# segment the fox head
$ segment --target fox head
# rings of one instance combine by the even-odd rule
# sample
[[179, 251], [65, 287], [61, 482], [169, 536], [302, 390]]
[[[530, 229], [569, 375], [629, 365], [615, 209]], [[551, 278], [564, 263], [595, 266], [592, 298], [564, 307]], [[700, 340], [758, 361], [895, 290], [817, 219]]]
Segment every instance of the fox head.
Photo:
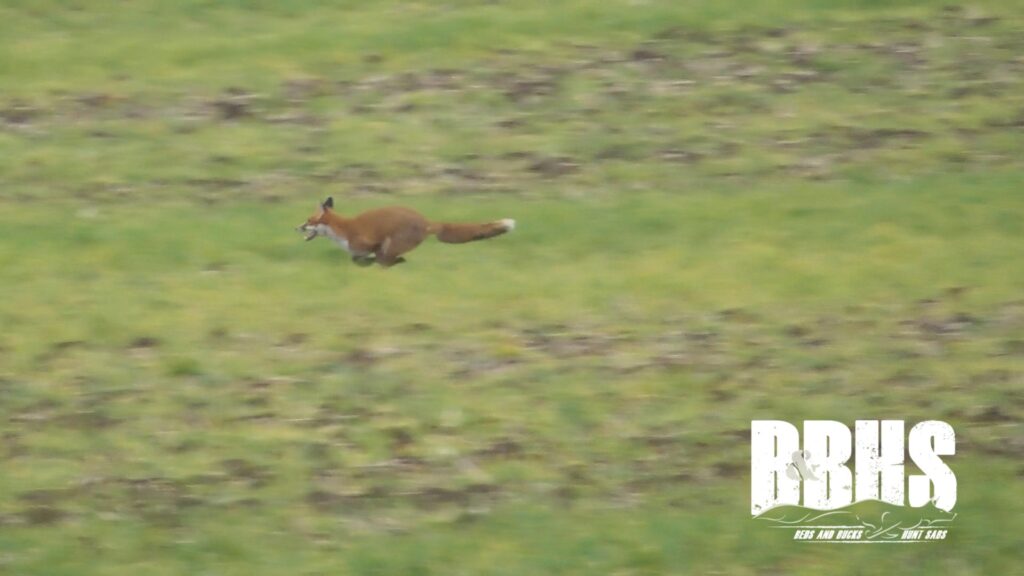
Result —
[[333, 198], [329, 196], [326, 200], [319, 204], [316, 211], [308, 218], [306, 222], [297, 227], [297, 231], [304, 232], [306, 241], [312, 240], [318, 236], [323, 228], [327, 226], [325, 218], [326, 214], [333, 208]]

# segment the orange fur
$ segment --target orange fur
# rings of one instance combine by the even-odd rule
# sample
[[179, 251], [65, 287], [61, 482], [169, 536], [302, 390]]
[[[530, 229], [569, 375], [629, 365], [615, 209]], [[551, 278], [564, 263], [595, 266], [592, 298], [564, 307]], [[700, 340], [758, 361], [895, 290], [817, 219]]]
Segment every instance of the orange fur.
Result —
[[333, 199], [329, 198], [297, 229], [307, 233], [306, 240], [322, 235], [328, 236], [352, 254], [352, 259], [359, 264], [368, 265], [375, 262], [386, 268], [405, 261], [402, 255], [414, 249], [431, 234], [436, 235], [440, 241], [448, 243], [461, 243], [489, 238], [503, 234], [514, 228], [514, 221], [508, 219], [479, 224], [431, 222], [414, 210], [405, 207], [393, 206], [370, 210], [352, 218], [347, 218], [333, 211]]

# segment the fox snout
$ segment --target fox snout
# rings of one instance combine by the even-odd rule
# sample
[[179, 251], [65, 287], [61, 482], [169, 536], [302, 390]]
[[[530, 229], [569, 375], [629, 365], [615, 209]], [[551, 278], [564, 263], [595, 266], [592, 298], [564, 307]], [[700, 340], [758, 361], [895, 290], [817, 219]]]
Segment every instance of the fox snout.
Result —
[[305, 233], [305, 240], [309, 241], [317, 237], [318, 233], [316, 227], [311, 227], [308, 223], [304, 223], [296, 228], [296, 231]]

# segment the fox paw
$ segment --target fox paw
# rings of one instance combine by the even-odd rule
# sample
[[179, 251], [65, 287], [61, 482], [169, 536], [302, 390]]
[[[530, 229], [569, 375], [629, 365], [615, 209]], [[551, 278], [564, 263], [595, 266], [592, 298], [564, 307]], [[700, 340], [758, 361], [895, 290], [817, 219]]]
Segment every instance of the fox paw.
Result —
[[371, 265], [375, 263], [376, 259], [374, 255], [367, 255], [363, 256], [352, 256], [352, 261], [357, 265], [361, 267], [366, 267]]

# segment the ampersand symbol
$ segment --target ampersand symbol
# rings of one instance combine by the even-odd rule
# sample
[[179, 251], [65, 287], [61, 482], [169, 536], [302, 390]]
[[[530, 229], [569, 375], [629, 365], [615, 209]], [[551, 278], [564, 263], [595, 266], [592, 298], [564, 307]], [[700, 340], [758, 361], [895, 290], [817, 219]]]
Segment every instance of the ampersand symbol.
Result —
[[795, 451], [792, 455], [792, 462], [788, 464], [786, 472], [788, 477], [793, 480], [811, 480], [816, 481], [820, 479], [812, 471], [818, 466], [811, 465], [807, 462], [811, 457], [810, 451]]

